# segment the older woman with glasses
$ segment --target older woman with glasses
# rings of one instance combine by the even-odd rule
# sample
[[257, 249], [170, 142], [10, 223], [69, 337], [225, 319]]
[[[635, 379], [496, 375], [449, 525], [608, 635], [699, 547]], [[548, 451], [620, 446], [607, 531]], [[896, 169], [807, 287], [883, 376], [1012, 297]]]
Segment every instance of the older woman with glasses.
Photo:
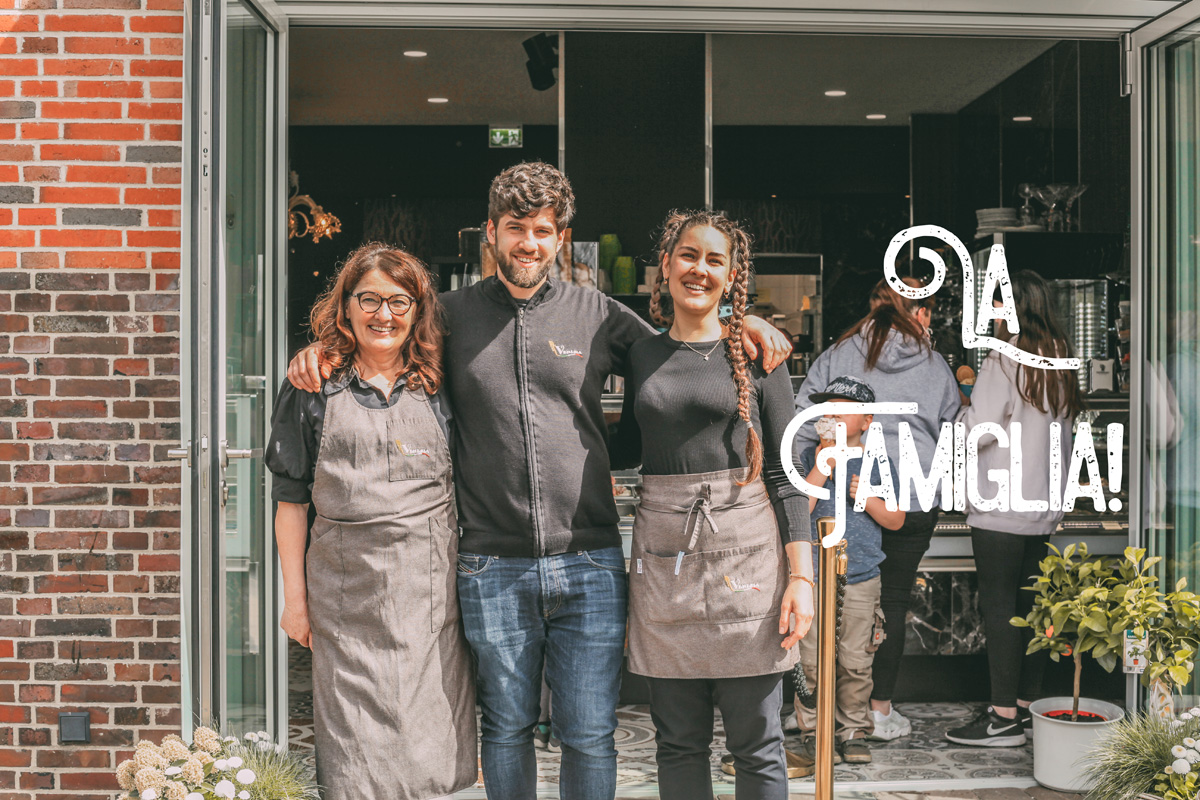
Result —
[[[298, 390], [285, 380], [276, 403], [266, 461], [274, 476], [272, 495], [277, 502], [276, 531], [286, 600], [280, 625], [291, 638], [312, 649], [317, 778], [329, 800], [365, 797], [428, 800], [471, 786], [476, 780], [476, 735], [474, 691], [456, 596], [457, 525], [451, 479], [449, 415], [441, 395], [441, 308], [423, 264], [401, 250], [370, 243], [353, 253], [311, 313], [311, 328], [334, 372], [316, 395]], [[308, 505], [317, 513], [309, 542]]]

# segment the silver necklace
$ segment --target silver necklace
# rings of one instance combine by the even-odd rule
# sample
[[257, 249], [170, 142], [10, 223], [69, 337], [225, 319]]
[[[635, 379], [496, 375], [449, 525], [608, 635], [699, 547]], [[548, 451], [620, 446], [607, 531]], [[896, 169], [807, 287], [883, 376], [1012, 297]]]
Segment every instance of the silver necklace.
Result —
[[688, 349], [703, 357], [705, 361], [708, 361], [711, 355], [723, 342], [723, 340], [718, 340], [706, 353], [694, 347], [686, 341], [681, 341]]

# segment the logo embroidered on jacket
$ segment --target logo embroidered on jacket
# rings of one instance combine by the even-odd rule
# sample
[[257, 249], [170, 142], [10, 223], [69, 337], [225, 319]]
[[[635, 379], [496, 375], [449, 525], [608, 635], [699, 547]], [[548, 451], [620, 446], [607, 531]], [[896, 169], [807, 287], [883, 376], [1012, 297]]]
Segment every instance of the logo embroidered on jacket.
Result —
[[736, 593], [752, 590], [757, 591], [761, 591], [761, 586], [757, 583], [743, 583], [737, 577], [724, 576], [724, 581], [730, 590]]
[[571, 357], [575, 357], [584, 358], [582, 351], [577, 350], [556, 344], [553, 340], [548, 340], [551, 349], [555, 356], [560, 358]]
[[394, 440], [403, 456], [409, 457], [422, 456], [432, 458], [430, 448], [410, 447], [398, 440]]

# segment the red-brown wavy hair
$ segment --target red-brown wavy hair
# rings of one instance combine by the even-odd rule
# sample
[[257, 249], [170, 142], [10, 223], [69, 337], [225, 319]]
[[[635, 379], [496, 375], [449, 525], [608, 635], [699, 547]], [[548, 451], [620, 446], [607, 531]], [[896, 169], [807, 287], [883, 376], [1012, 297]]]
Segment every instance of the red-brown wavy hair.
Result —
[[368, 273], [377, 270], [407, 291], [415, 299], [408, 335], [400, 347], [401, 366], [394, 378], [404, 377], [408, 390], [416, 390], [419, 386], [431, 395], [437, 392], [443, 379], [442, 360], [443, 331], [441, 306], [427, 268], [418, 258], [400, 249], [374, 242], [363, 245], [353, 252], [340, 269], [331, 288], [318, 298], [310, 314], [311, 331], [321, 350], [322, 357], [332, 365], [335, 374], [350, 367], [358, 344], [348, 319], [348, 305], [355, 288]]

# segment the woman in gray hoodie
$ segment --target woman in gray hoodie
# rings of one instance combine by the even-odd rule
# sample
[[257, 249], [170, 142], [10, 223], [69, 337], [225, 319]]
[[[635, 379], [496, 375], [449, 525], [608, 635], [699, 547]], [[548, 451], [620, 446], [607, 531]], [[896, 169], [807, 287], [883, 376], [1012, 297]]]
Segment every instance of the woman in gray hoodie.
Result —
[[[959, 417], [969, 429], [981, 423], [996, 423], [1012, 438], [1019, 423], [1022, 454], [1020, 484], [1012, 483], [1011, 495], [1047, 506], [1041, 510], [996, 509], [969, 502], [967, 521], [971, 528], [973, 552], [977, 565], [987, 564], [987, 568], [977, 570], [991, 685], [991, 706], [970, 723], [948, 731], [945, 738], [959, 744], [994, 747], [1023, 745], [1031, 726], [1029, 702], [1038, 699], [1046, 651], [1025, 655], [1031, 633], [1009, 625], [1012, 616], [1025, 616], [1032, 607], [1034, 595], [1021, 589], [1029, 584], [1064, 513], [1049, 498], [1052, 484], [1050, 453], [1052, 424], [1058, 422], [1069, 454], [1072, 418], [1084, 407], [1076, 372], [1022, 366], [994, 351], [986, 357], [968, 405]], [[1055, 357], [1070, 357], [1070, 345], [1055, 316], [1046, 282], [1034, 272], [1025, 270], [1013, 274], [1011, 282], [1019, 334], [1012, 334], [1003, 320], [997, 321], [996, 336], [1028, 352]], [[980, 439], [976, 468], [980, 499], [992, 497], [996, 492], [987, 477], [992, 470], [1010, 468], [1010, 449], [991, 435]], [[1061, 462], [1057, 484], [1063, 486]]]
[[[880, 402], [917, 402], [919, 411], [913, 416], [880, 415], [875, 418], [883, 427], [888, 457], [893, 465], [899, 464], [898, 422], [908, 421], [923, 471], [928, 475], [942, 423], [954, 421], [961, 404], [957, 383], [945, 359], [931, 347], [929, 335], [934, 297], [915, 299], [902, 297], [882, 279], [871, 292], [869, 313], [816, 359], [797, 395], [797, 411], [810, 407], [809, 395], [822, 391], [832, 377], [852, 375], [869, 384]], [[936, 505], [928, 513], [914, 507], [907, 513], [904, 525], [897, 531], [883, 531], [882, 544], [885, 559], [881, 566], [881, 601], [886, 637], [874, 656], [871, 704], [875, 729], [871, 738], [889, 740], [910, 734], [910, 722], [892, 707], [891, 701], [903, 651], [911, 590], [921, 558], [929, 546], [938, 513]], [[805, 425], [797, 436], [795, 448], [797, 455], [819, 440], [813, 425]], [[922, 285], [913, 278], [903, 279], [910, 286]]]

